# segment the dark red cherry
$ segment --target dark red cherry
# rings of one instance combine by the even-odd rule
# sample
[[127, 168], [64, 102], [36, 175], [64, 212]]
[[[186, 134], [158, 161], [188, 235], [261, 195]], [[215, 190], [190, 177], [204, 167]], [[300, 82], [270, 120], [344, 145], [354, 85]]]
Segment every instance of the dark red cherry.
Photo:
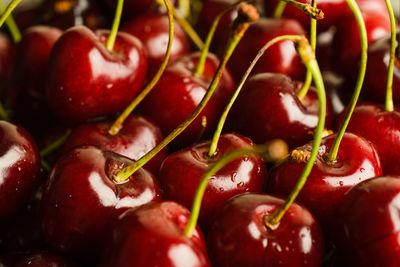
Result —
[[[307, 35], [302, 27], [297, 21], [289, 19], [270, 19], [264, 18], [252, 24], [239, 44], [232, 56], [228, 66], [237, 82], [241, 79], [251, 61], [256, 55], [259, 49], [269, 41], [278, 36], [283, 35]], [[285, 74], [295, 79], [302, 79], [305, 72], [305, 67], [303, 66], [294, 46], [290, 41], [281, 41], [276, 44], [266, 51], [254, 68], [253, 74], [264, 72], [275, 72]]]
[[120, 216], [114, 227], [111, 239], [107, 244], [107, 251], [103, 260], [99, 265], [101, 267], [129, 267], [133, 266], [150, 267], [158, 266], [185, 267], [206, 267], [211, 266], [207, 256], [204, 239], [199, 228], [196, 228], [191, 238], [184, 236], [183, 231], [187, 223], [189, 215], [189, 211], [179, 204], [172, 202], [161, 202], [144, 205], [135, 210], [131, 209]]
[[16, 265], [16, 267], [75, 267], [78, 265], [71, 263], [71, 262], [60, 255], [53, 253], [45, 251], [41, 252], [37, 252], [23, 257]]
[[[329, 228], [332, 224], [332, 220], [337, 209], [342, 203], [345, 193], [349, 191], [355, 185], [365, 180], [381, 175], [382, 171], [378, 155], [372, 143], [358, 135], [346, 133], [341, 142], [337, 158], [334, 162], [327, 162], [326, 158], [331, 148], [336, 135], [331, 135], [323, 139], [316, 162], [310, 174], [304, 187], [298, 196], [297, 201], [303, 204], [313, 212], [325, 228]], [[271, 171], [268, 180], [267, 192], [276, 195], [286, 196], [290, 194], [299, 177], [305, 166], [305, 162], [300, 162], [292, 157], [289, 158]], [[312, 146], [312, 142], [296, 149], [303, 153], [310, 153]]]
[[65, 122], [80, 122], [100, 116], [113, 115], [128, 105], [133, 98], [137, 95], [145, 80], [147, 69], [147, 59], [145, 50], [141, 42], [134, 37], [125, 33], [119, 33], [112, 53], [104, 46], [109, 32], [101, 31], [96, 34], [84, 27], [77, 26], [65, 32], [56, 43], [50, 57], [49, 68], [46, 87], [47, 93], [47, 99], [54, 113]]
[[395, 174], [400, 176], [400, 167], [398, 163], [398, 157], [400, 157], [400, 114], [398, 111], [388, 112], [381, 107], [374, 104], [363, 104], [356, 107], [348, 128], [348, 131], [355, 133], [371, 141], [375, 146], [382, 164], [383, 174], [388, 175]]
[[104, 238], [119, 215], [130, 208], [138, 206], [160, 198], [160, 193], [154, 176], [144, 169], [140, 169], [125, 182], [117, 185], [113, 179], [113, 174], [118, 170], [134, 162], [118, 154], [108, 151], [104, 151], [91, 146], [86, 146], [75, 149], [64, 155], [55, 165], [49, 177], [44, 193], [42, 202], [43, 210], [42, 229], [47, 242], [61, 251], [82, 260], [93, 261], [97, 260], [103, 244]]
[[[194, 73], [199, 57], [199, 53], [195, 53], [180, 59], [168, 67], [155, 87], [140, 105], [141, 111], [156, 123], [162, 130], [165, 135], [169, 134], [173, 130], [191, 114], [200, 102], [205, 94], [219, 63], [218, 58], [212, 54], [208, 54], [203, 75], [197, 77]], [[215, 128], [219, 118], [234, 89], [234, 83], [228, 71], [225, 71], [219, 84], [214, 94], [204, 109], [197, 118], [175, 141], [181, 147], [186, 146], [198, 140], [203, 131], [205, 136], [209, 136]], [[207, 120], [207, 127], [203, 130], [202, 121], [204, 115]]]
[[[141, 40], [145, 47], [148, 55], [150, 72], [151, 74], [156, 72], [164, 58], [166, 52], [169, 35], [169, 22], [166, 14], [148, 13], [137, 17], [134, 19], [129, 21], [122, 27], [122, 31], [129, 33]], [[190, 43], [185, 33], [179, 24], [175, 23], [173, 40], [169, 62], [172, 62], [190, 52]]]
[[[73, 130], [63, 147], [64, 152], [71, 150], [72, 148], [84, 145], [91, 145], [96, 146], [103, 150], [109, 150], [135, 160], [137, 160], [143, 156], [162, 141], [163, 137], [161, 131], [156, 125], [146, 118], [142, 116], [130, 115], [124, 123], [123, 127], [117, 135], [113, 136], [109, 135], [108, 132], [113, 122], [105, 121], [106, 122], [89, 123], [81, 125]], [[163, 150], [147, 164], [145, 165], [146, 169], [150, 170], [153, 174], [157, 175], [159, 171], [162, 162], [166, 156], [166, 151]]]
[[321, 266], [323, 257], [324, 247], [323, 237], [318, 223], [307, 209], [297, 204], [292, 205], [282, 219], [276, 229], [269, 229], [264, 222], [264, 218], [270, 215], [283, 204], [284, 200], [269, 195], [249, 194], [242, 194], [229, 200], [217, 217], [208, 236], [208, 244], [210, 256], [214, 266], [223, 267], [277, 266]]
[[[220, 137], [218, 145], [217, 154], [211, 158], [208, 155], [210, 145], [209, 141], [194, 145], [172, 154], [167, 157], [161, 166], [159, 179], [164, 198], [175, 201], [190, 209], [192, 206], [197, 189], [206, 171], [220, 158], [224, 155], [234, 150], [253, 146], [252, 140], [236, 134], [225, 134]], [[230, 198], [236, 195], [247, 192], [252, 192], [256, 193], [262, 191], [266, 176], [266, 170], [264, 161], [259, 157], [254, 157], [244, 156], [228, 164], [211, 178], [203, 198], [199, 219], [200, 225], [207, 229], [221, 209], [224, 203]]]
[[9, 219], [19, 211], [27, 202], [39, 184], [40, 170], [40, 159], [38, 150], [34, 141], [28, 132], [22, 128], [5, 121], [0, 121], [0, 222]]
[[20, 43], [18, 43], [16, 61], [11, 80], [7, 87], [7, 98], [8, 104], [14, 112], [16, 117], [16, 121], [22, 124], [26, 127], [34, 134], [43, 130], [50, 123], [52, 119], [49, 115], [49, 110], [45, 95], [45, 85], [47, 76], [44, 74], [47, 73], [49, 56], [54, 44], [61, 35], [62, 31], [56, 28], [47, 26], [34, 26], [26, 30], [23, 35]]
[[397, 266], [400, 260], [400, 229], [399, 225], [400, 215], [400, 179], [391, 177], [379, 177], [360, 183], [347, 193], [343, 201], [335, 220], [335, 230], [333, 234], [338, 249], [351, 264], [350, 266], [369, 266], [373, 267], [384, 266]]
[[[312, 139], [313, 131], [317, 124], [318, 120], [318, 105], [315, 91], [309, 90], [309, 96], [300, 101], [295, 92], [298, 90], [300, 83], [292, 81], [288, 76], [282, 74], [266, 73], [261, 73], [253, 76], [248, 79], [239, 97], [230, 117], [230, 127], [235, 130], [249, 137], [257, 143], [262, 143], [277, 138], [283, 139], [292, 147], [301, 145]], [[330, 127], [331, 113], [329, 110], [326, 127]]]
[[14, 44], [11, 41], [4, 33], [0, 33], [0, 89], [3, 90], [11, 74], [14, 65], [15, 55], [16, 53]]

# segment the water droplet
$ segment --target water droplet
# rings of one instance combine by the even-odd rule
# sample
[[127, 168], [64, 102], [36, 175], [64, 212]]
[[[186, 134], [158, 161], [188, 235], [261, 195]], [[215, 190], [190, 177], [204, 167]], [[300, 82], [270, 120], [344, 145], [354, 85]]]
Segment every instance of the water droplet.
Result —
[[54, 207], [57, 208], [58, 208], [58, 204], [54, 204]]
[[72, 98], [70, 96], [68, 99], [68, 102], [72, 102]]
[[339, 184], [341, 186], [345, 185], [344, 184], [343, 181], [340, 181]]
[[360, 168], [360, 172], [364, 173], [363, 172], [366, 170], [364, 168]]
[[220, 192], [224, 192], [224, 188], [220, 187], [219, 190]]
[[106, 87], [107, 89], [111, 89], [113, 86], [113, 84], [107, 84]]
[[244, 187], [245, 183], [243, 182], [241, 182], [237, 184], [237, 187], [240, 188]]
[[249, 161], [249, 159], [250, 158], [246, 157], [244, 159], [245, 162]]
[[237, 174], [238, 173], [234, 172], [231, 177], [231, 181], [234, 182], [235, 182], [235, 181]]
[[21, 167], [18, 167], [17, 170], [20, 171], [22, 170]]

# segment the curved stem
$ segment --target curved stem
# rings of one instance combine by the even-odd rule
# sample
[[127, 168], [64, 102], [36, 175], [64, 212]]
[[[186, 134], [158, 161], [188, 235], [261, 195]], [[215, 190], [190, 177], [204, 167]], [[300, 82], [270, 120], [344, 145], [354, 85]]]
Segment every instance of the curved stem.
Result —
[[390, 58], [388, 67], [387, 80], [386, 92], [385, 109], [390, 112], [394, 111], [393, 96], [393, 84], [394, 68], [396, 48], [396, 22], [391, 2], [390, 0], [385, 0], [390, 20], [391, 30], [391, 43]]
[[298, 35], [282, 35], [284, 36], [279, 36], [271, 40], [264, 45], [259, 51], [256, 56], [253, 60], [240, 81], [238, 86], [235, 91], [226, 107], [225, 108], [221, 116], [216, 129], [213, 136], [208, 153], [208, 155], [210, 158], [214, 156], [217, 150], [219, 138], [222, 132], [224, 124], [230, 110], [238, 96], [246, 81], [251, 72], [256, 64], [268, 48], [278, 42], [286, 40], [294, 41], [299, 41], [302, 37]]
[[12, 0], [8, 5], [4, 11], [1, 15], [0, 20], [0, 27], [2, 27], [2, 26], [6, 20], [22, 0]]
[[314, 137], [313, 145], [310, 156], [294, 188], [283, 205], [274, 211], [273, 214], [264, 218], [265, 224], [272, 229], [275, 229], [286, 212], [294, 202], [296, 198], [305, 184], [309, 175], [310, 174], [316, 160], [322, 139], [322, 135], [324, 131], [326, 111], [326, 98], [323, 80], [320, 70], [313, 51], [306, 40], [304, 39], [297, 48], [298, 52], [307, 68], [311, 71], [317, 89], [318, 101], [319, 102], [318, 121]]
[[[297, 0], [281, 0], [278, 4], [275, 10], [274, 15], [275, 18], [279, 18], [282, 16], [287, 3], [288, 3], [297, 8], [308, 15], [309, 16], [315, 19], [322, 19], [324, 18], [324, 14], [321, 10], [314, 6], [296, 1]], [[285, 2], [285, 5], [282, 4], [282, 2]]]
[[[6, 20], [6, 23], [10, 33], [14, 42], [15, 43], [19, 43], [22, 37], [21, 33], [12, 15], [10, 14]], [[5, 6], [2, 0], [0, 2], [0, 11], [1, 13], [4, 12]]]
[[67, 130], [66, 133], [61, 136], [52, 143], [40, 151], [40, 156], [43, 158], [49, 155], [62, 146], [65, 142], [71, 133], [71, 130]]
[[108, 38], [106, 43], [106, 47], [109, 51], [113, 51], [114, 46], [118, 32], [118, 31], [120, 24], [123, 8], [124, 0], [118, 0], [116, 11], [111, 31]]
[[237, 20], [234, 21], [233, 32], [231, 33], [230, 40], [225, 50], [223, 58], [219, 65], [206, 93], [200, 103], [189, 117], [175, 129], [162, 141], [154, 148], [132, 165], [128, 166], [114, 174], [114, 180], [117, 184], [125, 181], [134, 173], [150, 160], [160, 151], [165, 147], [187, 128], [197, 117], [205, 107], [215, 90], [221, 78], [226, 65], [234, 50], [248, 28], [252, 18], [248, 17], [238, 16]]
[[330, 152], [328, 155], [327, 160], [332, 162], [336, 160], [337, 155], [341, 141], [342, 140], [350, 120], [353, 112], [355, 108], [363, 85], [366, 69], [368, 48], [368, 44], [367, 33], [365, 25], [362, 14], [357, 4], [354, 0], [346, 0], [356, 19], [357, 23], [359, 27], [361, 44], [361, 51], [360, 68], [358, 74], [356, 85], [354, 92], [344, 119], [342, 124], [338, 131]]
[[168, 0], [164, 0], [168, 12], [169, 28], [169, 37], [168, 41], [167, 48], [163, 61], [160, 66], [157, 72], [152, 79], [147, 85], [139, 94], [128, 106], [121, 114], [116, 120], [110, 128], [108, 132], [111, 135], [117, 135], [122, 127], [125, 120], [141, 102], [151, 91], [159, 81], [167, 66], [170, 56], [172, 47], [174, 32], [174, 21], [173, 14], [171, 8], [171, 4]]
[[[312, 82], [312, 76], [311, 72], [307, 69], [306, 77], [304, 82], [302, 86], [296, 93], [296, 94], [301, 101], [307, 94]], [[312, 48], [315, 54], [316, 49], [317, 39], [317, 20], [313, 18], [311, 18], [310, 25], [310, 43]], [[317, 7], [317, 2], [316, 0], [312, 0], [312, 7], [318, 8]]]
[[280, 18], [282, 17], [287, 4], [287, 3], [283, 1], [279, 1], [275, 9], [273, 14], [273, 18]]

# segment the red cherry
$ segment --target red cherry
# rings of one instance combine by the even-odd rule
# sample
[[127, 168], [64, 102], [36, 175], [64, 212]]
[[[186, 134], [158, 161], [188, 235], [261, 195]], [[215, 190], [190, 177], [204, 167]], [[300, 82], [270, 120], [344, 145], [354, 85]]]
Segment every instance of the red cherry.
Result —
[[15, 47], [11, 41], [4, 33], [0, 33], [0, 89], [2, 90], [4, 87], [10, 76], [11, 72], [13, 68], [15, 55], [16, 51], [15, 52]]
[[334, 225], [336, 226], [333, 235], [339, 250], [353, 264], [350, 266], [369, 266], [373, 267], [382, 266], [397, 266], [400, 260], [400, 254], [398, 253], [400, 249], [400, 232], [399, 223], [400, 206], [399, 202], [400, 196], [400, 179], [391, 177], [380, 177], [365, 181], [359, 184], [349, 191], [345, 197], [340, 208]]
[[62, 251], [83, 260], [96, 261], [103, 244], [103, 240], [112, 224], [123, 212], [130, 208], [138, 206], [160, 198], [158, 186], [154, 177], [147, 171], [142, 168], [122, 184], [115, 184], [112, 177], [114, 172], [134, 162], [129, 159], [109, 151], [103, 151], [91, 146], [74, 149], [62, 157], [56, 164], [51, 173], [46, 186], [42, 202], [43, 208], [43, 215], [42, 226], [44, 235], [48, 243]]
[[47, 81], [47, 99], [54, 113], [63, 120], [70, 122], [81, 122], [95, 117], [113, 115], [124, 108], [138, 93], [145, 80], [147, 69], [147, 60], [144, 48], [140, 41], [130, 35], [122, 33], [118, 34], [113, 53], [108, 51], [104, 44], [108, 35], [105, 31], [95, 34], [85, 27], [77, 26], [65, 32], [56, 43], [50, 57], [49, 70]]
[[[297, 198], [298, 202], [303, 204], [313, 212], [325, 228], [330, 228], [332, 220], [337, 209], [342, 203], [345, 193], [357, 184], [367, 179], [381, 175], [382, 171], [378, 155], [373, 145], [368, 141], [360, 136], [348, 133], [343, 136], [336, 161], [331, 163], [326, 161], [327, 154], [331, 148], [336, 135], [331, 135], [323, 139], [319, 150], [319, 154], [316, 162], [310, 174], [304, 187]], [[272, 170], [269, 177], [267, 191], [269, 193], [277, 195], [286, 196], [291, 192], [304, 167], [305, 163], [288, 158], [287, 160]], [[301, 152], [311, 152], [312, 142], [296, 149]]]
[[[130, 115], [124, 123], [124, 126], [117, 135], [113, 136], [109, 135], [108, 132], [113, 122], [101, 122], [84, 124], [74, 129], [71, 133], [63, 147], [64, 152], [83, 145], [91, 145], [96, 146], [103, 150], [109, 150], [135, 160], [137, 160], [143, 156], [162, 141], [163, 137], [161, 131], [156, 125], [146, 118], [142, 116], [138, 116]], [[150, 170], [153, 174], [157, 175], [159, 171], [162, 162], [166, 156], [166, 151], [164, 149], [146, 165], [146, 169]]]
[[322, 234], [318, 223], [307, 209], [297, 204], [293, 204], [282, 219], [276, 229], [269, 229], [264, 222], [265, 216], [269, 216], [284, 203], [284, 200], [267, 195], [247, 194], [242, 194], [231, 199], [226, 203], [223, 209], [218, 215], [209, 234], [208, 240], [210, 256], [214, 265], [220, 267], [280, 266], [321, 266], [323, 257], [324, 245]]
[[[163, 191], [164, 198], [175, 201], [190, 209], [192, 206], [197, 189], [202, 178], [209, 167], [225, 154], [238, 149], [253, 146], [252, 140], [236, 134], [224, 134], [219, 139], [216, 157], [210, 158], [207, 155], [210, 146], [210, 142], [205, 142], [191, 146], [168, 156], [163, 163], [160, 172], [159, 178], [161, 187]], [[236, 195], [247, 192], [262, 192], [266, 174], [265, 163], [260, 157], [244, 157], [228, 164], [214, 176], [209, 182], [202, 203], [200, 217], [199, 216], [200, 225], [207, 229], [210, 224], [221, 209], [224, 203], [230, 198]]]
[[40, 159], [37, 147], [29, 133], [22, 128], [5, 121], [0, 121], [0, 195], [0, 222], [10, 218], [18, 212], [28, 200], [39, 184], [40, 164]]
[[107, 253], [103, 260], [99, 265], [101, 267], [127, 267], [134, 266], [149, 267], [158, 266], [191, 267], [206, 267], [210, 266], [206, 252], [205, 243], [199, 228], [196, 229], [194, 233], [190, 238], [183, 235], [183, 230], [188, 220], [189, 215], [189, 211], [185, 208], [173, 202], [162, 202], [144, 205], [135, 210], [129, 210], [120, 217], [114, 227], [112, 237], [108, 245]]

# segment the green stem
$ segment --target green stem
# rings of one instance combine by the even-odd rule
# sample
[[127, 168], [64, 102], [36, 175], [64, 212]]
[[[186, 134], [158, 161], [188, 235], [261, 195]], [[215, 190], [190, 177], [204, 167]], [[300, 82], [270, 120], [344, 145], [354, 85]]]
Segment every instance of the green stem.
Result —
[[361, 52], [360, 67], [354, 92], [342, 124], [339, 129], [329, 154], [327, 160], [332, 162], [336, 160], [336, 159], [341, 141], [342, 140], [350, 120], [357, 103], [363, 85], [366, 69], [368, 48], [368, 44], [367, 33], [364, 21], [360, 10], [355, 0], [346, 0], [356, 19], [360, 32]]
[[297, 48], [298, 52], [307, 68], [311, 71], [317, 91], [319, 105], [318, 118], [319, 118], [314, 137], [313, 145], [309, 159], [304, 168], [294, 188], [282, 206], [275, 210], [273, 214], [264, 218], [265, 224], [273, 229], [277, 226], [284, 215], [293, 203], [305, 184], [309, 175], [311, 172], [316, 160], [319, 150], [325, 125], [326, 107], [326, 98], [323, 80], [320, 70], [313, 51], [307, 40], [304, 38], [299, 44]]
[[46, 160], [42, 159], [41, 160], [41, 164], [44, 170], [48, 173], [50, 172], [52, 168], [51, 166]]
[[[279, 18], [282, 16], [287, 3], [288, 3], [304, 12], [305, 13], [309, 16], [315, 19], [321, 19], [324, 17], [324, 13], [321, 10], [314, 6], [296, 1], [297, 0], [281, 0], [278, 4], [275, 10], [274, 15], [275, 18]], [[285, 1], [285, 5], [281, 4]]]
[[13, 11], [18, 5], [22, 0], [12, 0], [8, 5], [4, 11], [1, 15], [0, 20], [0, 28], [2, 27], [4, 23], [11, 14]]
[[226, 107], [225, 108], [221, 116], [216, 129], [213, 136], [208, 153], [208, 155], [210, 158], [214, 156], [217, 150], [218, 144], [219, 139], [223, 129], [223, 127], [229, 112], [245, 83], [248, 77], [256, 64], [268, 48], [278, 42], [286, 40], [294, 41], [302, 39], [297, 35], [282, 35], [284, 36], [279, 36], [271, 40], [264, 45], [259, 51], [256, 56], [253, 60], [240, 81], [238, 86], [235, 91]]
[[223, 58], [219, 65], [206, 93], [200, 103], [189, 117], [175, 129], [162, 141], [154, 148], [133, 164], [119, 171], [114, 174], [114, 181], [117, 183], [123, 183], [134, 173], [144, 165], [171, 142], [180, 134], [194, 121], [204, 108], [208, 102], [217, 87], [227, 63], [234, 50], [248, 28], [253, 18], [249, 16], [247, 17], [239, 16], [234, 22], [233, 30], [230, 37], [230, 40], [225, 50]]
[[287, 5], [287, 3], [283, 1], [279, 1], [275, 9], [273, 14], [273, 18], [281, 18], [283, 15], [285, 9]]
[[182, 13], [183, 17], [189, 19], [190, 21], [191, 17], [191, 10], [190, 1], [188, 0], [178, 0], [179, 4], [179, 8]]
[[171, 8], [171, 4], [168, 0], [164, 0], [164, 2], [168, 12], [169, 26], [169, 37], [168, 41], [167, 48], [163, 61], [154, 77], [140, 93], [128, 106], [121, 114], [116, 120], [110, 128], [108, 132], [111, 135], [117, 135], [122, 127], [125, 120], [141, 102], [151, 91], [159, 81], [167, 66], [170, 56], [172, 47], [174, 32], [174, 21], [173, 14]]
[[40, 156], [43, 158], [51, 154], [63, 145], [71, 133], [71, 130], [67, 130], [66, 132], [52, 143], [40, 151]]
[[[10, 33], [13, 39], [14, 43], [19, 43], [21, 39], [22, 38], [21, 33], [12, 15], [10, 14], [8, 18], [6, 19], [6, 23]], [[0, 11], [1, 13], [4, 12], [5, 6], [2, 0], [0, 0]]]
[[391, 43], [390, 58], [388, 67], [387, 80], [386, 92], [385, 109], [390, 112], [394, 111], [393, 96], [393, 87], [394, 65], [395, 61], [396, 45], [396, 22], [391, 2], [390, 0], [385, 0], [390, 20], [391, 30]]
[[[301, 88], [298, 90], [296, 94], [301, 101], [307, 94], [312, 82], [312, 76], [311, 72], [307, 69], [306, 77], [304, 82]], [[316, 50], [317, 38], [317, 20], [313, 18], [311, 18], [310, 25], [310, 41], [311, 47], [313, 48], [314, 54]], [[312, 7], [318, 8], [317, 7], [317, 2], [316, 0], [312, 0]]]
[[10, 118], [8, 113], [5, 109], [2, 103], [0, 101], [0, 119], [7, 120], [11, 119]]
[[122, 15], [124, 0], [118, 0], [116, 11], [114, 19], [112, 26], [111, 31], [108, 38], [106, 43], [106, 47], [109, 51], [113, 51], [114, 46], [118, 32]]

